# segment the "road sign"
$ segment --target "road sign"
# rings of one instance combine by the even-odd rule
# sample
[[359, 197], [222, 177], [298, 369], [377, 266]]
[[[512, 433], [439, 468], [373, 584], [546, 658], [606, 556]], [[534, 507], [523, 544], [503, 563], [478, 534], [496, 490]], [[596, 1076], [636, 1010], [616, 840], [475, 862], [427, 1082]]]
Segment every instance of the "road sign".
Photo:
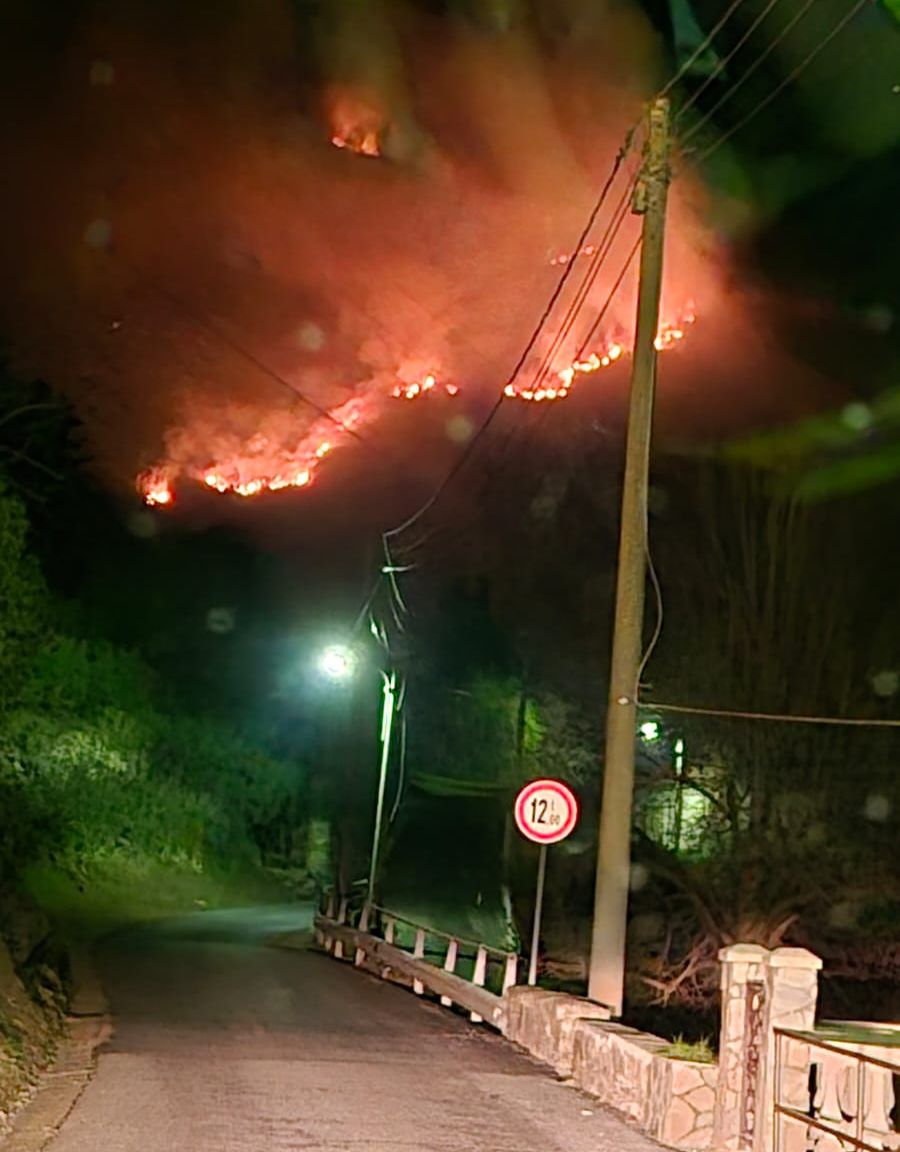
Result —
[[540, 845], [528, 977], [528, 985], [535, 986], [537, 978], [538, 954], [545, 882], [548, 845], [562, 841], [574, 830], [578, 819], [578, 802], [573, 792], [562, 782], [551, 779], [537, 779], [524, 786], [517, 795], [514, 806], [515, 821], [521, 833], [530, 840]]
[[516, 824], [522, 834], [530, 840], [544, 846], [560, 842], [570, 835], [578, 821], [578, 802], [570, 788], [562, 782], [551, 779], [537, 779], [524, 786], [517, 795], [514, 808]]

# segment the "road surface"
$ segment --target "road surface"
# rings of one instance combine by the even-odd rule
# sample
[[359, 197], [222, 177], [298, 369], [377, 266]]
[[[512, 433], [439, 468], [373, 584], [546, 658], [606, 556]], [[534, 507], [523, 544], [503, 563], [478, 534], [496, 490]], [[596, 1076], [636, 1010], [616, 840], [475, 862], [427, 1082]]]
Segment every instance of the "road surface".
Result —
[[96, 1074], [50, 1146], [50, 1152], [290, 1152], [302, 1150], [376, 1152], [651, 1152], [656, 1146], [486, 1029], [313, 951], [287, 951], [264, 946], [271, 934], [296, 927], [309, 911], [295, 907], [210, 912], [127, 933], [107, 945], [99, 962], [115, 1018], [115, 1035], [100, 1052]]

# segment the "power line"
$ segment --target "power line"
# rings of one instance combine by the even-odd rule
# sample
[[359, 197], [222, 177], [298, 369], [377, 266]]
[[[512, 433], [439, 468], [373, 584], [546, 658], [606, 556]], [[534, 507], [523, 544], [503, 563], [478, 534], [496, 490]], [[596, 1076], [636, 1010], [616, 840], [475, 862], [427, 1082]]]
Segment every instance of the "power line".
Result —
[[116, 253], [116, 258], [129, 269], [136, 278], [163, 298], [177, 310], [181, 311], [199, 327], [212, 334], [233, 351], [245, 359], [271, 380], [288, 390], [298, 399], [359, 442], [374, 449], [375, 445], [346, 424], [265, 363], [261, 359], [238, 342], [210, 318], [200, 313], [177, 294], [152, 279], [130, 261]]
[[[585, 350], [602, 323], [640, 247], [640, 237], [637, 237], [597, 315], [585, 340], [577, 354], [579, 360], [584, 354]], [[609, 254], [625, 215], [628, 201], [633, 191], [634, 183], [634, 178], [629, 183], [624, 198], [620, 202], [594, 255], [601, 259]], [[435, 533], [426, 531], [425, 536], [402, 550], [404, 556], [414, 555]], [[594, 282], [600, 266], [592, 262], [582, 281], [582, 289], [589, 288]], [[583, 294], [580, 301], [574, 300], [567, 313], [567, 331], [577, 317], [577, 310], [573, 313], [573, 305], [584, 300]], [[545, 357], [536, 381], [542, 379], [550, 357]], [[508, 452], [509, 444], [516, 438], [514, 433], [508, 437], [503, 456]], [[456, 536], [465, 535], [465, 527], [456, 530]], [[550, 405], [543, 408], [542, 416], [547, 417]], [[608, 192], [609, 184], [604, 191]]]
[[[682, 146], [693, 138], [724, 104], [728, 102], [786, 37], [814, 4], [816, 0], [805, 0], [805, 2], [768, 46], [735, 82], [682, 138]], [[690, 106], [688, 103], [679, 113], [679, 117]]]
[[570, 333], [607, 257], [610, 252], [627, 214], [628, 205], [633, 193], [635, 181], [631, 180], [626, 188], [604, 234], [591, 258], [591, 262], [579, 288], [569, 305], [566, 314], [541, 363], [534, 377], [531, 390], [535, 391], [539, 388], [555, 358]]
[[[592, 257], [589, 268], [560, 328], [534, 378], [533, 391], [539, 387], [552, 361], [577, 319], [578, 312], [597, 277], [604, 257], [608, 255], [625, 215], [627, 200], [633, 192], [635, 182], [631, 182], [600, 244]], [[733, 0], [727, 10], [688, 59], [657, 95], [664, 96], [680, 80], [708, 47], [743, 1]], [[599, 199], [577, 244], [575, 254], [581, 250], [592, 228], [621, 165], [631, 146], [635, 128], [631, 128]], [[574, 262], [573, 256], [507, 383], [511, 383], [516, 379], [566, 283]], [[579, 359], [597, 331], [640, 246], [638, 238], [578, 353]], [[432, 507], [464, 461], [459, 461], [431, 499], [409, 521], [384, 534], [388, 538], [401, 533]], [[497, 401], [477, 434], [475, 440], [493, 419], [501, 406]], [[735, 48], [713, 74], [718, 74], [735, 53]], [[760, 21], [759, 16], [739, 43], [738, 48]], [[770, 0], [766, 12], [779, 1]]]
[[743, 1], [744, 0], [733, 0], [719, 20], [692, 54], [682, 65], [662, 89], [656, 94], [656, 98], [660, 98], [668, 94], [671, 90], [687, 73], [696, 61], [710, 48], [715, 37], [724, 26]]
[[750, 111], [698, 157], [698, 162], [703, 162], [766, 107], [792, 82], [800, 75], [819, 54], [844, 28], [870, 0], [857, 0], [832, 29], [774, 89]]
[[900, 719], [871, 719], [855, 717], [842, 718], [825, 716], [711, 708], [673, 704], [665, 702], [648, 701], [642, 699], [639, 703], [639, 707], [648, 710], [678, 714], [726, 718], [834, 726], [881, 728], [900, 728]]
[[[690, 97], [679, 109], [676, 118], [676, 124], [697, 101], [703, 93], [724, 71], [730, 62], [750, 38], [756, 29], [781, 0], [768, 0], [767, 4], [751, 23], [732, 48], [718, 63], [698, 88], [692, 93]], [[769, 52], [777, 41], [777, 40], [770, 46]], [[807, 0], [810, 5], [814, 0]]]
[[640, 247], [641, 239], [639, 235], [635, 240], [607, 297], [578, 352], [578, 360], [583, 357], [599, 329], [614, 298], [622, 284], [635, 258]]
[[[435, 505], [471, 456], [476, 446], [485, 434], [495, 418], [506, 398], [504, 389], [500, 389], [488, 413], [457, 459], [429, 498], [411, 515], [399, 525], [382, 533], [385, 546], [390, 554], [388, 541], [404, 533]], [[507, 381], [507, 385], [514, 382], [532, 351], [553, 309], [560, 297], [578, 261], [574, 258], [568, 261], [555, 289], [552, 293], [518, 359]], [[631, 128], [617, 155], [610, 173], [579, 237], [573, 250], [576, 254], [583, 248], [593, 228], [618, 173], [631, 148], [635, 129]]]

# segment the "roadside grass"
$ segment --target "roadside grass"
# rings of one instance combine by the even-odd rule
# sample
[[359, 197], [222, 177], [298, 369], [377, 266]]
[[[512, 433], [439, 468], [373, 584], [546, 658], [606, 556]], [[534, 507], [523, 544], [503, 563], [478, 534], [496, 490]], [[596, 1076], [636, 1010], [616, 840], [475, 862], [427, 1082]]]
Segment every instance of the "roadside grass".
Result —
[[673, 1040], [660, 1054], [669, 1058], [711, 1064], [716, 1062], [716, 1055], [708, 1038], [703, 1038], [694, 1042], [685, 1041], [682, 1036], [676, 1036]]
[[230, 867], [224, 864], [200, 870], [187, 865], [142, 859], [123, 854], [92, 866], [81, 878], [48, 864], [36, 864], [26, 872], [24, 880], [28, 893], [44, 911], [62, 937], [74, 944], [87, 945], [117, 928], [193, 911], [289, 902], [297, 895], [283, 880], [262, 870], [243, 865]]

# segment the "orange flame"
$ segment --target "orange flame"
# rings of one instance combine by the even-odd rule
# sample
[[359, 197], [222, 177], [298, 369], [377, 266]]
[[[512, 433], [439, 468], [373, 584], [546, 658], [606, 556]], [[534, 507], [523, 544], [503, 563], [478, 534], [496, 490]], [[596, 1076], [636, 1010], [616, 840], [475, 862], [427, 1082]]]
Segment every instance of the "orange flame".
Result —
[[337, 148], [350, 150], [358, 154], [373, 157], [381, 156], [377, 132], [373, 130], [357, 129], [346, 134], [337, 133], [331, 137], [331, 143]]
[[290, 488], [304, 488], [310, 485], [322, 460], [354, 434], [354, 429], [370, 414], [359, 398], [354, 398], [330, 412], [329, 416], [318, 419], [294, 451], [281, 454], [280, 460], [273, 460], [271, 469], [264, 469], [258, 457], [250, 454], [243, 460], [232, 461], [226, 466], [218, 464], [199, 470], [189, 467], [174, 469], [153, 468], [143, 473], [137, 478], [137, 487], [147, 505], [170, 505], [174, 500], [173, 480], [176, 474], [183, 474], [201, 483], [210, 490], [223, 494], [229, 493], [246, 498]]
[[409, 383], [400, 382], [393, 388], [391, 393], [392, 397], [410, 400], [415, 399], [437, 388], [452, 397], [458, 395], [459, 387], [454, 384], [439, 384], [434, 374], [429, 373], [422, 380]]
[[378, 158], [381, 154], [380, 141], [385, 119], [362, 97], [344, 91], [331, 96], [329, 113], [332, 129], [331, 142], [336, 148], [349, 150], [359, 155]]
[[[579, 376], [590, 375], [609, 367], [630, 353], [622, 338], [608, 339], [601, 347], [582, 359], [576, 359], [568, 366], [555, 373], [555, 381], [541, 381], [530, 387], [523, 388], [511, 382], [505, 386], [504, 393], [507, 397], [534, 402], [562, 399], [568, 396]], [[654, 342], [656, 350], [660, 352], [668, 351], [685, 339], [687, 328], [695, 322], [695, 313], [692, 304], [678, 320], [661, 322]]]
[[149, 506], [170, 506], [174, 501], [174, 493], [167, 475], [162, 469], [155, 468], [146, 471], [139, 476], [137, 482], [138, 489], [142, 494], [145, 503]]

